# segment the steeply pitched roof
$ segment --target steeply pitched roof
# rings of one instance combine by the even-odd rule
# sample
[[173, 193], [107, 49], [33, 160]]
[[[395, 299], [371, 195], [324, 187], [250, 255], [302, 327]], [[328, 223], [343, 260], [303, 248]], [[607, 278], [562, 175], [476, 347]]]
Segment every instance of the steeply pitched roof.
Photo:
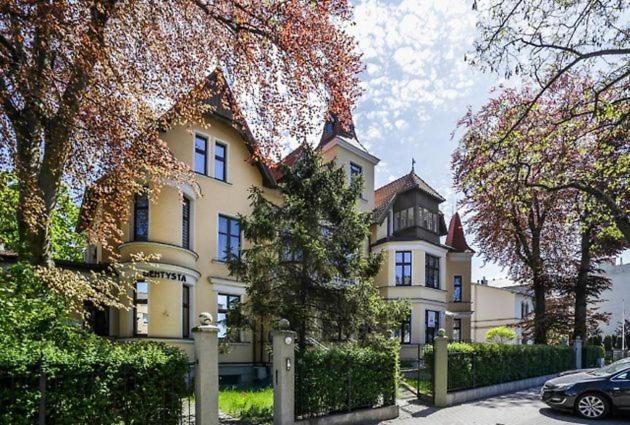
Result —
[[374, 218], [379, 224], [384, 219], [390, 206], [398, 194], [405, 192], [411, 189], [418, 189], [430, 196], [439, 202], [444, 202], [445, 200], [437, 191], [432, 188], [412, 170], [409, 174], [403, 176], [375, 190], [375, 205]]
[[458, 213], [459, 212], [455, 212], [450, 221], [448, 232], [445, 244], [449, 246], [454, 250], [458, 252], [474, 252], [467, 244], [460, 217]]

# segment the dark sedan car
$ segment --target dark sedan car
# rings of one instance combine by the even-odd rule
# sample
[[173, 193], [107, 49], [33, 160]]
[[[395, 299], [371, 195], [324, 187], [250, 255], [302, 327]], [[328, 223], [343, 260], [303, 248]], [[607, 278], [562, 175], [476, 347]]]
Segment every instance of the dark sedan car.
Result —
[[574, 411], [584, 418], [593, 419], [599, 419], [604, 417], [613, 409], [630, 410], [630, 358], [613, 363], [606, 367], [562, 375], [546, 382], [541, 391], [542, 401], [553, 408]]

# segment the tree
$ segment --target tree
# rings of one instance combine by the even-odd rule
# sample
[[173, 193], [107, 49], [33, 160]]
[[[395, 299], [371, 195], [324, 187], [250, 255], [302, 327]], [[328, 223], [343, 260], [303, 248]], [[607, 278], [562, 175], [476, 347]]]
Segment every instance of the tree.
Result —
[[516, 332], [512, 329], [505, 326], [501, 326], [492, 328], [487, 332], [486, 337], [486, 341], [488, 342], [500, 344], [506, 344], [516, 339]]
[[[536, 114], [535, 109], [540, 100], [551, 97], [548, 92], [568, 75], [584, 73], [595, 79], [591, 84], [584, 85], [578, 96], [566, 97], [566, 112], [561, 122], [570, 122], [580, 126], [585, 117], [592, 120], [605, 119], [609, 133], [591, 153], [595, 166], [583, 170], [573, 169], [551, 185], [544, 185], [549, 190], [575, 189], [591, 196], [601, 204], [615, 220], [627, 243], [630, 244], [630, 201], [627, 189], [618, 187], [619, 181], [627, 181], [629, 171], [628, 118], [630, 110], [628, 99], [630, 36], [625, 20], [627, 5], [623, 0], [594, 1], [586, 0], [565, 1], [545, 0], [505, 0], [488, 2], [473, 0], [473, 7], [480, 9], [480, 35], [475, 44], [475, 54], [471, 61], [493, 71], [502, 72], [508, 77], [520, 74], [537, 83], [537, 89], [499, 140], [504, 142], [514, 131], [521, 131], [530, 114]], [[610, 120], [611, 112], [617, 116]]]
[[348, 185], [347, 173], [333, 163], [324, 163], [321, 155], [308, 145], [301, 145], [299, 159], [291, 166], [281, 166], [282, 176], [279, 185], [281, 200], [278, 206], [266, 198], [259, 188], [252, 188], [250, 197], [252, 209], [251, 215], [239, 217], [243, 233], [250, 246], [242, 250], [240, 257], [233, 257], [230, 263], [230, 272], [249, 284], [247, 289], [248, 299], [239, 306], [248, 323], [267, 323], [283, 318], [288, 319], [293, 329], [297, 331], [299, 344], [304, 347], [308, 338], [343, 341], [358, 337], [364, 341], [398, 327], [409, 311], [407, 304], [382, 300], [372, 281], [380, 266], [381, 257], [372, 253], [364, 254], [365, 242], [369, 236], [371, 214], [358, 212], [356, 205], [361, 189], [361, 182], [356, 178]]
[[[85, 237], [74, 230], [79, 216], [79, 209], [72, 199], [67, 186], [63, 185], [60, 189], [57, 205], [52, 214], [50, 231], [51, 247], [51, 255], [56, 259], [72, 261], [83, 261], [83, 251], [86, 245]], [[15, 252], [20, 251], [18, 230], [17, 215], [19, 192], [17, 181], [14, 174], [0, 171], [0, 243], [5, 249]]]
[[[248, 101], [244, 109], [254, 123], [255, 159], [263, 160], [277, 149], [278, 134], [303, 137], [322, 113], [317, 100], [325, 101], [330, 111], [346, 124], [350, 121], [349, 112], [360, 91], [357, 74], [362, 69], [354, 40], [342, 29], [352, 18], [347, 0], [316, 2], [302, 0], [271, 2], [185, 0], [164, 2], [118, 1], [72, 1], [36, 2], [23, 0], [1, 3], [0, 14], [0, 163], [14, 169], [19, 185], [18, 231], [24, 257], [35, 264], [52, 265], [50, 224], [63, 182], [67, 182], [75, 192], [98, 180], [100, 193], [129, 199], [150, 178], [156, 191], [163, 181], [185, 182], [192, 177], [190, 169], [173, 157], [159, 133], [180, 122], [200, 122], [216, 87], [206, 81], [213, 68], [225, 72], [238, 98]], [[113, 224], [126, 212], [120, 202], [100, 219]], [[106, 240], [105, 230], [90, 235]]]
[[550, 276], [565, 268], [563, 263], [570, 257], [569, 243], [564, 227], [565, 207], [557, 193], [546, 191], [531, 184], [545, 179], [545, 154], [550, 145], [547, 138], [547, 129], [544, 124], [550, 120], [549, 111], [542, 105], [531, 115], [518, 132], [513, 132], [505, 142], [498, 143], [519, 115], [532, 93], [526, 87], [521, 91], [505, 90], [474, 114], [470, 111], [458, 124], [465, 131], [453, 156], [454, 179], [455, 187], [465, 194], [462, 203], [470, 218], [468, 224], [475, 236], [476, 242], [482, 247], [485, 258], [503, 265], [517, 281], [531, 282], [534, 298], [534, 342], [545, 343], [548, 324], [545, 303], [550, 290]]
[[[619, 110], [611, 110], [609, 115], [595, 118], [585, 113], [579, 120], [571, 119], [576, 104], [593, 85], [590, 79], [580, 75], [563, 75], [540, 99], [514, 132], [511, 128], [538, 95], [530, 85], [504, 91], [475, 114], [468, 113], [460, 123], [466, 130], [459, 150], [455, 153], [456, 183], [474, 198], [463, 201], [474, 210], [475, 216], [483, 232], [484, 247], [497, 244], [491, 258], [509, 265], [527, 264], [533, 279], [537, 273], [545, 277], [543, 262], [548, 262], [546, 292], [534, 281], [537, 317], [544, 312], [542, 299], [554, 289], [550, 276], [572, 282], [570, 289], [575, 296], [576, 334], [585, 335], [587, 298], [594, 299], [604, 288], [592, 274], [596, 260], [615, 253], [623, 239], [618, 220], [597, 196], [561, 182], [579, 178], [594, 184], [599, 180], [603, 189], [621, 205], [630, 205], [630, 198], [624, 184], [630, 176], [630, 169], [625, 164], [630, 158], [621, 148], [607, 149], [603, 145], [617, 141], [620, 127], [615, 124]], [[519, 240], [513, 247], [503, 243], [502, 238], [509, 238], [512, 231]], [[518, 258], [508, 258], [498, 253], [515, 252]], [[516, 278], [523, 277], [517, 270], [512, 270]], [[546, 243], [546, 252], [541, 250], [541, 243]], [[619, 161], [612, 165], [613, 156]], [[560, 291], [568, 291], [566, 284]], [[562, 185], [563, 190], [554, 190]]]

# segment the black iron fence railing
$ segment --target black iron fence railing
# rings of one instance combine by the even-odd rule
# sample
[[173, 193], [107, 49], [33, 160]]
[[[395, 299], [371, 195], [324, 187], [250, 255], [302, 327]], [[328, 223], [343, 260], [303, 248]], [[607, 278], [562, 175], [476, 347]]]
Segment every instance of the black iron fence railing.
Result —
[[[415, 354], [414, 358], [408, 358], [400, 360], [400, 368], [401, 375], [406, 387], [412, 391], [417, 397], [425, 400], [431, 402], [433, 401], [434, 375], [434, 365], [433, 348], [431, 344], [420, 344], [415, 347]], [[411, 348], [408, 344], [407, 351]]]

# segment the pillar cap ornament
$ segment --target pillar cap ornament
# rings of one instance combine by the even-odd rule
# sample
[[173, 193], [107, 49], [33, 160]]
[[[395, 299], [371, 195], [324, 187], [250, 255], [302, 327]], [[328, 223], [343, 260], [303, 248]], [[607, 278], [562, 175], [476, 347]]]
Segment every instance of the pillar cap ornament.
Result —
[[289, 330], [290, 326], [290, 322], [285, 318], [283, 318], [277, 321], [276, 329], [281, 330]]
[[446, 335], [446, 333], [444, 329], [442, 328], [441, 327], [438, 331], [438, 336], [441, 337], [445, 337]]
[[199, 320], [201, 325], [204, 326], [212, 325], [213, 321], [213, 316], [208, 312], [202, 312], [199, 316]]

